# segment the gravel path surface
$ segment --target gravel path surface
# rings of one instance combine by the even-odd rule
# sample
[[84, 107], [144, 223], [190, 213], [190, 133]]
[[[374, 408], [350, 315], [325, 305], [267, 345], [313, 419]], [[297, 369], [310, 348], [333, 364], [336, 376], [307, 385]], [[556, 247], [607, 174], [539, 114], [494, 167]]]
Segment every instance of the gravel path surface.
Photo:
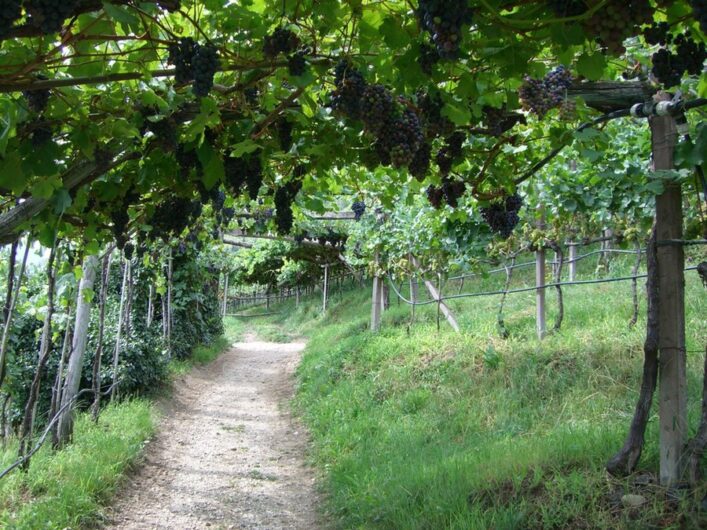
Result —
[[110, 529], [166, 529], [177, 530], [200, 529], [315, 529], [320, 526], [316, 511], [317, 499], [312, 471], [303, 462], [308, 439], [301, 426], [291, 417], [287, 402], [293, 393], [293, 372], [305, 344], [299, 343], [279, 344], [258, 342], [248, 335], [246, 342], [234, 344], [232, 349], [208, 366], [194, 370], [175, 385], [174, 395], [165, 405], [165, 411], [156, 435], [146, 448], [144, 465], [124, 484], [107, 516]]

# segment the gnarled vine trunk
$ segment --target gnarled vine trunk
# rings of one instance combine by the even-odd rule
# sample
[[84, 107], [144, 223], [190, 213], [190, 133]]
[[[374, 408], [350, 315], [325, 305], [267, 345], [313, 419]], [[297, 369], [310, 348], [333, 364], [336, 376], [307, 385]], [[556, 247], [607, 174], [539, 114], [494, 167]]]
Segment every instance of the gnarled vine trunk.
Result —
[[658, 277], [658, 267], [656, 241], [656, 229], [654, 225], [647, 249], [647, 279], [646, 283], [647, 295], [647, 311], [646, 338], [644, 344], [644, 363], [642, 381], [638, 400], [631, 425], [624, 446], [607, 462], [606, 469], [613, 475], [620, 476], [627, 475], [634, 471], [641, 455], [645, 439], [645, 431], [656, 386], [658, 373], [659, 322], [658, 318], [659, 300]]
[[[63, 384], [63, 380], [64, 368], [70, 352], [70, 348], [72, 341], [72, 326], [71, 321], [73, 313], [73, 307], [68, 307], [67, 324], [64, 336], [59, 365], [57, 369], [54, 385], [52, 389], [52, 395], [49, 414], [49, 418], [53, 418], [57, 413], [61, 399]], [[55, 448], [58, 444], [58, 427], [56, 422], [52, 429], [52, 442]]]
[[115, 399], [117, 392], [118, 370], [121, 345], [121, 340], [124, 323], [124, 311], [128, 290], [127, 286], [129, 273], [129, 262], [126, 261], [124, 264], [122, 284], [120, 297], [118, 322], [115, 341], [115, 345], [112, 364], [113, 375], [112, 376], [112, 383], [110, 395], [111, 402]]
[[561, 280], [564, 260], [564, 254], [561, 247], [557, 242], [553, 242], [551, 246], [555, 253], [556, 261], [554, 269], [554, 275], [553, 280], [556, 289], [558, 306], [558, 311], [555, 322], [553, 327], [553, 331], [559, 331], [563, 322], [564, 314], [564, 305], [562, 288], [560, 284]]
[[105, 323], [105, 309], [110, 272], [111, 257], [112, 251], [107, 252], [103, 259], [101, 277], [101, 287], [99, 301], [99, 323], [97, 345], [92, 370], [92, 383], [94, 400], [91, 407], [91, 411], [94, 422], [98, 421], [98, 416], [100, 408], [101, 392], [101, 377], [100, 373], [103, 351], [103, 342]]
[[504, 286], [497, 314], [497, 323], [500, 334], [502, 338], [506, 339], [509, 337], [509, 333], [506, 327], [503, 315], [503, 311], [513, 273], [517, 257], [514, 255], [511, 259], [510, 266], [504, 262], [504, 266], [506, 277]]
[[[53, 315], [56, 272], [54, 266], [57, 245], [56, 241], [51, 250], [46, 268], [47, 282], [47, 310], [45, 315], [36, 370], [30, 388], [27, 402], [24, 410], [19, 449], [19, 456], [24, 457], [30, 445], [30, 440], [34, 425], [35, 406], [38, 398], [41, 381], [51, 348], [52, 326], [52, 319]], [[22, 464], [25, 469], [29, 466], [29, 458]]]
[[0, 388], [2, 385], [5, 377], [6, 369], [7, 346], [9, 339], [9, 333], [12, 322], [15, 307], [19, 296], [19, 292], [26, 266], [31, 239], [27, 238], [24, 254], [18, 277], [16, 281], [15, 289], [4, 322], [2, 337], [0, 340]]

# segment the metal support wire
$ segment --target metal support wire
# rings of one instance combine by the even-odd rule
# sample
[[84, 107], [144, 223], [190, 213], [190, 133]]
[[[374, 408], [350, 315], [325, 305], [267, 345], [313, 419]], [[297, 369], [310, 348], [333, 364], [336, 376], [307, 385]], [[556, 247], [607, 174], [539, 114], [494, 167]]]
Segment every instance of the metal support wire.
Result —
[[[598, 284], [632, 280], [640, 278], [646, 278], [647, 274], [636, 275], [620, 277], [589, 280], [580, 280], [569, 282], [562, 282], [548, 283], [541, 286], [536, 286], [514, 289], [506, 291], [502, 290], [473, 293], [468, 293], [445, 296], [440, 296], [440, 301], [462, 298], [466, 298], [497, 295], [518, 293], [534, 291], [560, 286]], [[438, 303], [438, 299], [429, 300], [418, 302], [414, 302], [404, 297], [395, 286], [390, 274], [388, 274], [389, 283], [396, 294], [402, 301], [408, 304], [420, 305], [428, 305], [434, 303]], [[697, 269], [697, 265], [683, 269], [685, 272]]]
[[[593, 251], [577, 256], [572, 259], [563, 260], [563, 264], [568, 264], [577, 262], [583, 259], [603, 252], [604, 253], [610, 252], [624, 254], [635, 254], [639, 252], [638, 250], [610, 249], [606, 249], [603, 251], [599, 250]], [[471, 273], [450, 277], [446, 280], [450, 281], [462, 279], [496, 273], [505, 272], [506, 268], [505, 267], [477, 273]], [[535, 260], [518, 264], [508, 268], [513, 270], [520, 268], [535, 266]], [[549, 262], [551, 265], [557, 263], [553, 260]], [[645, 249], [641, 249], [640, 252], [645, 252]]]

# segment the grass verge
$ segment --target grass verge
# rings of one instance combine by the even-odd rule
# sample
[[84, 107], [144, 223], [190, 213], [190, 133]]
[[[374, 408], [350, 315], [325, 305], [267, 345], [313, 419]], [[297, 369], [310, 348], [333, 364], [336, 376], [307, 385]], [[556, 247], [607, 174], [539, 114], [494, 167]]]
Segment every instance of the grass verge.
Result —
[[[53, 451], [48, 443], [33, 457], [28, 472], [15, 471], [0, 481], [0, 528], [24, 530], [82, 528], [99, 523], [101, 509], [113, 494], [125, 473], [138, 462], [146, 441], [155, 433], [157, 414], [155, 407], [150, 399], [136, 398], [109, 405], [102, 410], [97, 424], [93, 423], [88, 413], [82, 413], [77, 416], [74, 432], [74, 441], [61, 451]], [[225, 319], [225, 335], [216, 338], [209, 344], [196, 347], [190, 359], [170, 362], [169, 371], [172, 377], [185, 374], [196, 365], [209, 363], [226, 350], [242, 333], [243, 325], [235, 319]], [[17, 444], [11, 443], [0, 451], [0, 470], [10, 464], [17, 458]]]
[[[93, 523], [100, 508], [115, 490], [123, 475], [139, 458], [145, 443], [154, 432], [155, 424], [155, 413], [151, 403], [144, 399], [134, 399], [116, 404], [108, 405], [102, 412], [97, 424], [93, 423], [89, 414], [80, 414], [76, 420], [74, 442], [61, 451], [53, 452], [48, 445], [44, 447], [33, 457], [28, 472], [14, 472], [0, 481], [0, 527], [21, 530], [77, 528]], [[11, 444], [0, 454], [0, 466], [4, 468], [16, 459], [17, 449], [15, 445]]]
[[[631, 314], [630, 283], [579, 286], [565, 289], [565, 318], [561, 331], [539, 342], [534, 331], [534, 293], [509, 296], [505, 315], [510, 338], [499, 339], [496, 320], [498, 297], [458, 299], [451, 303], [464, 332], [452, 334], [443, 319], [438, 332], [435, 306], [418, 308], [412, 326], [409, 308], [392, 301], [379, 334], [368, 333], [370, 292], [362, 290], [332, 301], [331, 309], [323, 315], [316, 298], [296, 308], [287, 303], [266, 324], [282, 326], [286, 333], [307, 334], [310, 339], [298, 373], [299, 386], [296, 403], [313, 437], [312, 460], [321, 472], [329, 518], [337, 528], [453, 529], [706, 528], [707, 513], [699, 508], [706, 491], [668, 491], [654, 484], [658, 458], [657, 406], [651, 418], [640, 473], [623, 480], [611, 479], [604, 470], [604, 463], [621, 446], [632, 415], [640, 382], [645, 317], [645, 299], [637, 326], [627, 327]], [[687, 274], [686, 307], [690, 425], [695, 429], [699, 414], [704, 339], [707, 335], [707, 298], [696, 274]], [[468, 279], [466, 289], [479, 291], [499, 288], [499, 277]], [[611, 275], [622, 275], [630, 270], [631, 260], [613, 260]], [[533, 284], [531, 270], [517, 275], [514, 286]], [[548, 292], [550, 325], [556, 313], [553, 292]], [[585, 264], [584, 277], [591, 277], [593, 264]]]
[[245, 326], [242, 322], [235, 318], [229, 317], [224, 318], [224, 334], [215, 338], [210, 344], [203, 344], [195, 347], [190, 357], [186, 359], [172, 359], [169, 364], [168, 369], [172, 379], [179, 376], [182, 376], [189, 372], [194, 366], [207, 364], [211, 362], [224, 352], [235, 342], [242, 336]]

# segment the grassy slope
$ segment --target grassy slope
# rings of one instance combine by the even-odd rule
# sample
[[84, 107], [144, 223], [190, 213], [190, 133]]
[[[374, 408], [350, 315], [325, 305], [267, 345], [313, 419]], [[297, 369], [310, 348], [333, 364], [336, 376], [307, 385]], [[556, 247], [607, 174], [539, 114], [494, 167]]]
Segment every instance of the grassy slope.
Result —
[[[29, 530], [48, 529], [79, 528], [96, 521], [102, 505], [109, 499], [126, 471], [138, 461], [145, 443], [155, 431], [157, 415], [153, 405], [148, 399], [132, 399], [107, 406], [101, 413], [98, 424], [94, 424], [86, 413], [78, 415], [73, 443], [57, 453], [51, 452], [49, 443], [34, 456], [28, 472], [15, 471], [0, 481], [0, 528], [25, 529]], [[170, 371], [174, 374], [184, 374], [194, 365], [210, 362], [226, 349], [242, 332], [241, 323], [227, 318], [225, 335], [216, 339], [210, 345], [197, 347], [191, 360], [170, 363]], [[11, 443], [0, 452], [0, 470], [16, 460], [17, 444]]]
[[[565, 322], [561, 332], [540, 342], [534, 336], [534, 293], [509, 296], [505, 321], [512, 334], [508, 340], [499, 339], [496, 329], [497, 297], [475, 298], [451, 302], [465, 333], [452, 334], [443, 320], [438, 334], [434, 306], [418, 309], [416, 321], [408, 332], [409, 308], [393, 303], [385, 315], [381, 334], [366, 333], [370, 311], [369, 292], [351, 293], [322, 317], [317, 299], [296, 309], [286, 304], [279, 316], [266, 320], [267, 326], [279, 325], [289, 333], [298, 332], [311, 337], [299, 373], [298, 405], [313, 435], [313, 459], [323, 474], [331, 520], [340, 528], [590, 528], [697, 527], [703, 523], [687, 501], [675, 508], [667, 507], [661, 489], [607, 478], [602, 465], [622, 443], [633, 409], [640, 381], [645, 315], [633, 330], [626, 326], [631, 314], [630, 282], [565, 288]], [[687, 278], [687, 321], [691, 426], [697, 425], [704, 343], [707, 332], [707, 297], [694, 271]], [[641, 467], [654, 472], [657, 466], [657, 421], [652, 417]], [[623, 493], [639, 493], [648, 499], [647, 509], [627, 510], [620, 506]], [[498, 287], [501, 277], [467, 280], [467, 289], [478, 291]], [[628, 273], [631, 260], [615, 260], [611, 275]], [[531, 281], [532, 268], [515, 278], [514, 287]], [[591, 276], [594, 263], [582, 262], [582, 277]], [[548, 322], [552, 324], [554, 293], [549, 291], [550, 314]]]

